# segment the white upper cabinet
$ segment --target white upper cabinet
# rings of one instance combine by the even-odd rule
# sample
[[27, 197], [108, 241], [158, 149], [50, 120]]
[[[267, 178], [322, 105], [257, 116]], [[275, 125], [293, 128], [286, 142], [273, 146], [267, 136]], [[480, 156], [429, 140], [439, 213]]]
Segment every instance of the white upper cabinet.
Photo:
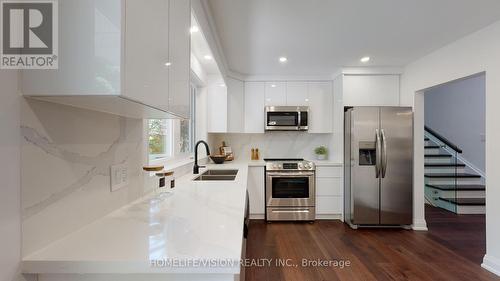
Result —
[[334, 108], [333, 103], [333, 86], [331, 81], [327, 81], [325, 82], [308, 82], [308, 97], [310, 109], [309, 112], [309, 133], [333, 133], [333, 112]]
[[189, 31], [191, 15], [190, 0], [150, 0], [146, 1], [126, 0], [103, 0], [97, 1], [65, 0], [59, 2], [59, 69], [47, 71], [27, 70], [21, 71], [21, 83], [20, 88], [23, 95], [95, 110], [134, 117], [160, 117], [156, 113], [164, 111], [180, 117], [189, 117], [190, 101], [189, 81], [190, 77], [190, 41]]
[[208, 87], [207, 92], [208, 98], [207, 100], [208, 114], [207, 126], [208, 132], [215, 133], [223, 133], [227, 132], [228, 122], [227, 123], [228, 106], [227, 87], [224, 83], [223, 77], [218, 76], [211, 76], [208, 80]]
[[300, 82], [291, 81], [286, 83], [286, 100], [287, 100], [286, 104], [289, 106], [309, 106], [309, 104], [308, 83], [300, 81]]
[[125, 3], [125, 24], [126, 28], [125, 33], [125, 89], [121, 94], [133, 100], [142, 102], [149, 105], [154, 105], [159, 108], [165, 110], [169, 110], [169, 73], [170, 67], [165, 65], [169, 60], [169, 42], [168, 38], [169, 18], [169, 0], [149, 0], [146, 5], [142, 1], [130, 0], [126, 0]]
[[344, 75], [343, 80], [343, 100], [345, 106], [399, 106], [400, 80], [400, 75]]
[[244, 82], [240, 80], [234, 79], [228, 76], [226, 80], [227, 84], [227, 131], [233, 133], [244, 133], [244, 113], [245, 109], [244, 106], [245, 102], [244, 91]]
[[245, 96], [244, 106], [245, 110], [244, 111], [244, 133], [264, 133], [264, 118], [265, 113], [264, 109], [265, 105], [265, 98], [266, 82], [245, 82], [245, 89], [244, 98]]
[[286, 97], [287, 99], [286, 92], [286, 82], [266, 82], [265, 85], [265, 105], [268, 106], [284, 106], [287, 104]]
[[[169, 62], [171, 62], [169, 74], [169, 111], [181, 117], [186, 118], [190, 118], [190, 104], [191, 100], [190, 91], [190, 76], [191, 72], [190, 61], [190, 53], [191, 55], [190, 43], [191, 9], [190, 0], [169, 0], [170, 4], [170, 8], [168, 16], [169, 20], [169, 27], [168, 31], [169, 43]], [[149, 3], [149, 1], [140, 1], [138, 2]], [[128, 0], [131, 1], [138, 1], [136, 0]]]

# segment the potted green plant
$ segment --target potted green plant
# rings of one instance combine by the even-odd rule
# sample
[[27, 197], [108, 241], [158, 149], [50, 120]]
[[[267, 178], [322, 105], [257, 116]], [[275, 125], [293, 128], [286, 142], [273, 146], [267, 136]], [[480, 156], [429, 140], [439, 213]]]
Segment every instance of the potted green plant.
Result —
[[327, 157], [328, 150], [327, 149], [325, 146], [319, 146], [314, 149], [314, 151], [316, 155], [316, 159], [319, 160], [325, 160]]

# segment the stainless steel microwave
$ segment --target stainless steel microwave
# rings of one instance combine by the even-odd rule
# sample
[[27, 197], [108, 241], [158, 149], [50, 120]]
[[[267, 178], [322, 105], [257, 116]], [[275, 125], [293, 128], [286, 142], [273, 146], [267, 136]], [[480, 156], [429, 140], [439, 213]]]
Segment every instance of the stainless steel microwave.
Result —
[[265, 131], [308, 131], [308, 120], [309, 106], [265, 106]]

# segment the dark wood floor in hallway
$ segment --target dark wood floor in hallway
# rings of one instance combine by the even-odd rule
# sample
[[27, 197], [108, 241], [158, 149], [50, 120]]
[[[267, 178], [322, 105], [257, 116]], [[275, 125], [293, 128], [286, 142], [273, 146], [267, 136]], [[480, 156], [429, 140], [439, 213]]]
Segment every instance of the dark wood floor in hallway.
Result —
[[[257, 220], [251, 222], [247, 248], [247, 258], [252, 259], [271, 259], [271, 266], [252, 266], [246, 268], [246, 281], [281, 281], [360, 280], [360, 281], [375, 280], [500, 280], [499, 278], [480, 267], [485, 245], [484, 228], [484, 216], [459, 216], [440, 209], [428, 207], [426, 211], [429, 228], [428, 233], [394, 229], [365, 229], [353, 230], [339, 221], [317, 221], [313, 224], [305, 223], [268, 223]], [[302, 259], [309, 261], [349, 261], [350, 265], [343, 268], [332, 263], [325, 266], [302, 266]], [[289, 259], [289, 266], [276, 266], [277, 259]]]

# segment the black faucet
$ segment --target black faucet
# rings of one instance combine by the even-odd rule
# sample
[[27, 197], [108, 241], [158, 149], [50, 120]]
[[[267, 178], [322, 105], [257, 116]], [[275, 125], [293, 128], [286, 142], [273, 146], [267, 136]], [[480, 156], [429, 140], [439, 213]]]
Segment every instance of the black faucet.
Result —
[[193, 169], [193, 174], [199, 174], [199, 168], [202, 167], [206, 167], [204, 166], [199, 166], [198, 163], [198, 145], [201, 143], [203, 143], [206, 149], [207, 156], [211, 155], [210, 154], [209, 146], [208, 145], [205, 141], [201, 140], [195, 144], [194, 151], [194, 155], [195, 161]]

